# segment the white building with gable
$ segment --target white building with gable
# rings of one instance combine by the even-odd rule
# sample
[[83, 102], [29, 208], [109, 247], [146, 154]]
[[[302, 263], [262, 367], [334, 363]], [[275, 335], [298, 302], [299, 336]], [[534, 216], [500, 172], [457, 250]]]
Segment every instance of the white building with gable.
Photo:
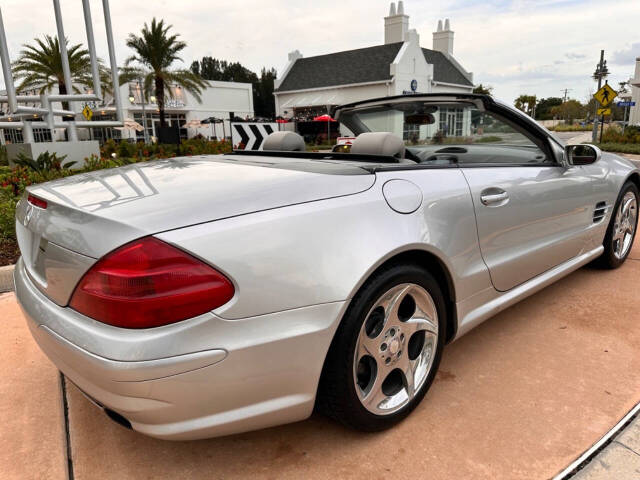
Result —
[[397, 5], [391, 3], [389, 14], [384, 20], [384, 44], [376, 46], [304, 58], [298, 50], [291, 52], [282, 75], [275, 83], [276, 114], [288, 118], [307, 118], [326, 113], [331, 107], [356, 101], [408, 93], [456, 92], [471, 93], [473, 88], [473, 76], [453, 57], [454, 35], [449, 20], [439, 21], [433, 36], [432, 49], [421, 47], [419, 33], [414, 29], [409, 29], [409, 16], [405, 14], [403, 2], [399, 1]]

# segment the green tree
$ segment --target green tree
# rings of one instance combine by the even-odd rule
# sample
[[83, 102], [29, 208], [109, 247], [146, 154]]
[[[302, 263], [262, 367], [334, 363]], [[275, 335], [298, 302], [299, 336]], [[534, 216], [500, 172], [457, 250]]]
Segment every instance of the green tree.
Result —
[[254, 85], [254, 107], [257, 116], [269, 118], [275, 118], [275, 103], [273, 94], [274, 90], [274, 82], [277, 77], [277, 71], [273, 68], [268, 70], [263, 67], [259, 81], [257, 85]]
[[486, 86], [481, 83], [477, 85], [473, 88], [473, 93], [478, 94], [492, 95], [493, 87], [488, 85], [486, 85]]
[[531, 116], [533, 115], [537, 101], [537, 97], [534, 95], [528, 95], [524, 94], [526, 95], [521, 95], [515, 100], [514, 105], [516, 108], [522, 111]]
[[557, 97], [550, 97], [548, 98], [543, 98], [538, 101], [536, 108], [536, 119], [545, 120], [549, 120], [553, 119], [553, 114], [551, 113], [551, 109], [558, 106], [562, 105], [564, 99]]
[[555, 117], [563, 119], [568, 123], [572, 123], [576, 119], [582, 119], [586, 117], [587, 113], [586, 107], [581, 103], [578, 100], [570, 99], [558, 106], [552, 108], [551, 112]]
[[147, 95], [154, 91], [160, 115], [160, 127], [166, 127], [165, 104], [166, 98], [175, 98], [175, 93], [173, 87], [182, 87], [201, 103], [201, 92], [208, 84], [204, 79], [192, 71], [185, 69], [170, 69], [174, 62], [183, 60], [178, 54], [186, 47], [186, 43], [178, 39], [179, 34], [170, 34], [171, 25], [166, 25], [163, 20], [158, 21], [154, 18], [149, 26], [145, 23], [140, 36], [130, 33], [126, 43], [135, 53], [127, 59], [125, 63], [127, 67], [133, 66], [139, 71], [131, 70], [129, 72], [140, 76], [144, 81], [144, 88]]
[[[12, 65], [14, 77], [18, 80], [17, 90], [21, 91], [37, 89], [40, 94], [53, 90], [56, 85], [60, 94], [72, 93], [67, 91], [62, 64], [59, 41], [56, 36], [45, 35], [43, 39], [34, 38], [35, 45], [24, 44], [17, 59]], [[90, 56], [88, 50], [84, 49], [81, 44], [69, 45], [67, 40], [67, 47], [73, 92], [79, 93], [78, 85], [90, 86], [92, 84]], [[63, 102], [63, 109], [69, 109], [69, 102]]]
[[223, 81], [232, 81], [252, 84], [254, 109], [255, 115], [259, 117], [272, 118], [275, 116], [275, 105], [273, 96], [274, 86], [274, 81], [277, 76], [276, 70], [272, 68], [270, 69], [262, 68], [260, 76], [243, 66], [238, 62], [230, 62], [209, 57], [204, 57], [199, 61], [194, 61], [191, 66], [191, 71], [206, 80]]

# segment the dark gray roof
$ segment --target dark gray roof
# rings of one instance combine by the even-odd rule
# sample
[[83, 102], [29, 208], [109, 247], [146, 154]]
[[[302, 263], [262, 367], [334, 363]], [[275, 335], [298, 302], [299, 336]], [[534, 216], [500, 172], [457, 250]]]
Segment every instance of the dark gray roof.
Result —
[[441, 52], [428, 49], [422, 48], [425, 59], [430, 64], [434, 65], [434, 81], [449, 83], [460, 85], [473, 86], [473, 85], [463, 73], [456, 67], [454, 63], [450, 60]]
[[312, 57], [298, 59], [294, 64], [277, 91], [287, 91], [357, 83], [371, 82], [391, 79], [390, 66], [403, 43], [389, 44], [334, 53]]
[[[387, 80], [391, 80], [390, 65], [395, 58], [403, 43], [395, 43], [358, 49], [311, 57], [298, 59], [294, 64], [277, 91], [289, 91]], [[454, 64], [443, 54], [439, 52], [422, 48], [426, 61], [434, 66], [434, 80], [442, 82], [471, 86], [473, 85]]]

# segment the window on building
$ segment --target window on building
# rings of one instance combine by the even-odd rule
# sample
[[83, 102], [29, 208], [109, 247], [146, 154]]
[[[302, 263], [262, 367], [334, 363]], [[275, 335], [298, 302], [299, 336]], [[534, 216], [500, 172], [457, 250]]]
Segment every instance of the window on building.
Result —
[[417, 143], [419, 138], [420, 132], [420, 125], [410, 123], [406, 121], [407, 117], [410, 114], [406, 112], [404, 113], [403, 132], [403, 140], [408, 144]]
[[34, 129], [33, 130], [34, 138], [35, 142], [51, 142], [52, 140], [51, 132], [49, 129], [45, 128], [36, 128]]
[[463, 108], [442, 108], [439, 113], [439, 126], [440, 130], [445, 136], [454, 137], [461, 137], [463, 134]]
[[[180, 128], [180, 138], [184, 140], [188, 139], [188, 129], [183, 126], [186, 124], [186, 115], [183, 113], [168, 113], [165, 115], [166, 121], [168, 126]], [[147, 130], [149, 137], [157, 136], [156, 132], [160, 125], [160, 117], [158, 113], [146, 113], [147, 121]], [[134, 113], [134, 120], [139, 124], [144, 126], [144, 119], [142, 113]], [[144, 141], [144, 131], [136, 132], [136, 139], [140, 141]]]
[[4, 135], [5, 143], [9, 144], [9, 143], [13, 144], [14, 143], [23, 143], [23, 139], [22, 130], [12, 129], [4, 129]]
[[[22, 130], [14, 129], [4, 129], [4, 137], [5, 143], [24, 143], [24, 139], [23, 135]], [[34, 128], [33, 131], [34, 141], [38, 143], [39, 142], [51, 142], [52, 138], [50, 130], [46, 128]]]

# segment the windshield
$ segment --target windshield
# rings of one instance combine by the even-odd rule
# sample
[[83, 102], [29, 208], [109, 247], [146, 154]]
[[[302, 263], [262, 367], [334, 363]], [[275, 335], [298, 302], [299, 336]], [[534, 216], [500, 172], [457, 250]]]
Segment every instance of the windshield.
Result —
[[340, 121], [356, 135], [365, 132], [389, 132], [401, 138], [406, 146], [412, 149], [435, 145], [452, 145], [465, 146], [475, 144], [512, 145], [536, 147], [533, 140], [505, 120], [492, 113], [480, 109], [473, 103], [437, 103], [420, 101], [386, 105], [352, 110], [341, 115]]

